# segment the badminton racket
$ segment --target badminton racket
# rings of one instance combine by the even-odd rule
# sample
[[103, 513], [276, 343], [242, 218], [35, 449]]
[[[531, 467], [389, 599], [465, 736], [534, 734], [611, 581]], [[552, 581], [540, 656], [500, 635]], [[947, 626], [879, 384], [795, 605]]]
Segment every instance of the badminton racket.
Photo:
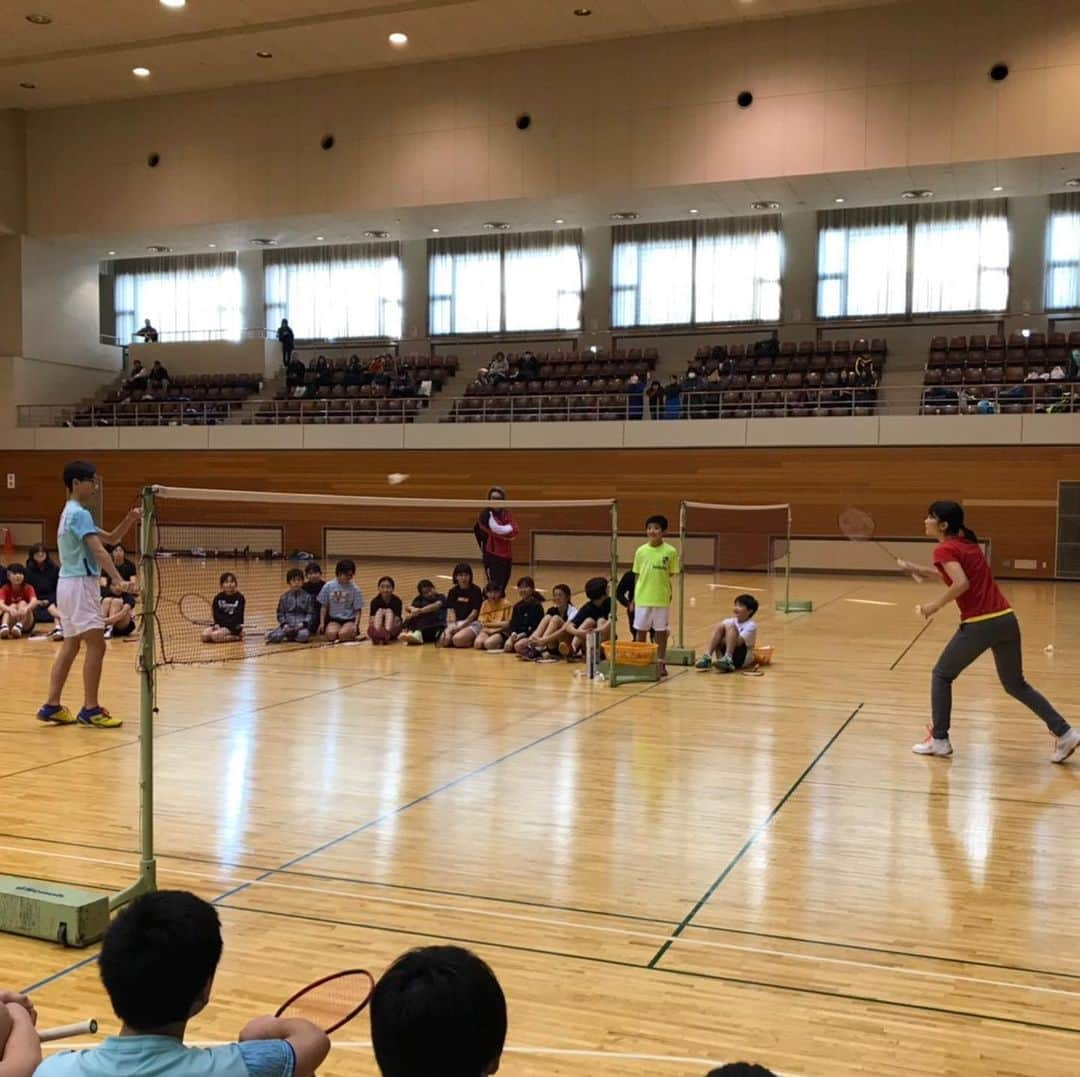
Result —
[[872, 516], [864, 510], [854, 507], [848, 507], [838, 515], [838, 526], [841, 533], [849, 540], [859, 542], [871, 541], [895, 561], [901, 560], [895, 553], [882, 543], [874, 538], [875, 524]]
[[38, 1030], [39, 1040], [43, 1043], [90, 1034], [96, 1033], [98, 1029], [98, 1024], [96, 1020], [90, 1019], [85, 1021], [46, 1029]]
[[341, 971], [313, 982], [294, 994], [280, 1006], [275, 1015], [280, 1018], [301, 1018], [312, 1022], [328, 1034], [340, 1028], [355, 1017], [367, 1006], [374, 989], [374, 979], [368, 971], [359, 969]]
[[[215, 626], [211, 601], [203, 595], [198, 593], [186, 593], [177, 600], [169, 598], [161, 600], [176, 606], [181, 617], [192, 625], [202, 628]], [[260, 628], [257, 623], [246, 622], [244, 626], [244, 635], [249, 636], [258, 636], [266, 634], [266, 629]]]

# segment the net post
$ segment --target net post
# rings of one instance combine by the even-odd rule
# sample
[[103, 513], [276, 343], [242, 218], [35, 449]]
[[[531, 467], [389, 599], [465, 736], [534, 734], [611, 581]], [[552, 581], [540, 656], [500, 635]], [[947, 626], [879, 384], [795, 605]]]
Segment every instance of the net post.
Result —
[[611, 615], [609, 621], [609, 637], [608, 678], [611, 687], [616, 687], [616, 659], [615, 655], [618, 620], [616, 594], [618, 582], [618, 550], [619, 522], [618, 501], [613, 501], [610, 508], [611, 527], [610, 570], [611, 579], [610, 592]]
[[790, 609], [791, 601], [791, 551], [792, 529], [792, 512], [789, 504], [787, 511], [786, 518], [785, 572], [785, 609]]
[[681, 570], [679, 574], [679, 614], [678, 637], [678, 648], [683, 649], [685, 645], [684, 635], [685, 607], [686, 540], [686, 525], [687, 513], [685, 500], [681, 500], [679, 514], [679, 553]]
[[153, 723], [155, 694], [156, 590], [155, 561], [156, 543], [156, 502], [153, 486], [145, 486], [142, 492], [142, 521], [140, 531], [140, 588], [143, 604], [138, 663], [140, 686], [139, 745], [139, 792], [140, 858], [138, 879], [133, 885], [112, 896], [109, 902], [110, 909], [120, 908], [141, 894], [156, 889], [156, 863], [154, 855], [154, 762]]

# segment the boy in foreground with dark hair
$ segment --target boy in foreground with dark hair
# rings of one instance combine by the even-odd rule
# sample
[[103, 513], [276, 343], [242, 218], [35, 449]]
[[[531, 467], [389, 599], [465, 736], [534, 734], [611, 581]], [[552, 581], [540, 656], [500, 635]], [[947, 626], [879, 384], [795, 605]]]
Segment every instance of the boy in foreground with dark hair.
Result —
[[409, 951], [397, 959], [378, 981], [371, 999], [371, 1027], [374, 1052], [383, 1077], [487, 1077], [498, 1072], [507, 1032], [506, 998], [492, 970], [481, 958], [457, 946], [433, 946]]
[[99, 1048], [53, 1055], [36, 1072], [47, 1077], [117, 1077], [124, 1074], [178, 1077], [311, 1077], [329, 1052], [330, 1040], [317, 1026], [303, 1019], [255, 1018], [240, 1033], [239, 1042], [208, 1048], [189, 1048], [182, 1043], [188, 1021], [206, 1007], [223, 947], [216, 909], [188, 891], [159, 891], [139, 897], [116, 917], [106, 933], [100, 956], [100, 974], [113, 1007], [123, 1024], [120, 1036], [107, 1038]]
[[757, 628], [754, 616], [759, 608], [759, 603], [751, 594], [739, 594], [733, 602], [733, 615], [715, 626], [708, 647], [696, 663], [697, 670], [708, 670], [712, 666], [717, 672], [728, 673], [753, 665]]
[[632, 571], [635, 577], [633, 626], [636, 641], [645, 643], [651, 631], [655, 633], [659, 676], [667, 676], [666, 659], [671, 604], [673, 596], [671, 579], [681, 571], [678, 550], [664, 540], [669, 521], [662, 514], [648, 517], [645, 526], [647, 541], [636, 550]]

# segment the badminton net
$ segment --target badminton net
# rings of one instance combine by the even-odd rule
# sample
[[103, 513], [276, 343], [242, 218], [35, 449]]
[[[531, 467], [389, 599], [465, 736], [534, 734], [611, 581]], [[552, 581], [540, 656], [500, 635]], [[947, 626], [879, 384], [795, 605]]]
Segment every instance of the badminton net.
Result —
[[[484, 589], [487, 574], [476, 526], [482, 514], [499, 502], [393, 497], [375, 497], [160, 487], [152, 488], [148, 559], [153, 563], [154, 665], [222, 662], [327, 646], [328, 638], [313, 631], [307, 640], [276, 638], [278, 601], [288, 589], [287, 573], [298, 569], [313, 590], [317, 589], [311, 566], [319, 566], [323, 583], [335, 581], [335, 566], [345, 560], [355, 564], [354, 582], [363, 595], [358, 641], [364, 641], [369, 623], [369, 607], [382, 577], [392, 577], [395, 593], [405, 607], [415, 600], [420, 580], [430, 580], [443, 596], [454, 586], [454, 566], [467, 563], [479, 588]], [[547, 601], [555, 584], [567, 584], [580, 605], [588, 577], [610, 576], [610, 556], [596, 563], [597, 535], [608, 537], [598, 544], [610, 550], [614, 511], [613, 500], [514, 500], [504, 502], [519, 532], [511, 541], [512, 561], [506, 598], [512, 603], [518, 600], [516, 584], [520, 576], [531, 576]], [[244, 602], [242, 635], [226, 642], [205, 642], [203, 633], [214, 624], [215, 599], [230, 588], [220, 581], [230, 573]]]

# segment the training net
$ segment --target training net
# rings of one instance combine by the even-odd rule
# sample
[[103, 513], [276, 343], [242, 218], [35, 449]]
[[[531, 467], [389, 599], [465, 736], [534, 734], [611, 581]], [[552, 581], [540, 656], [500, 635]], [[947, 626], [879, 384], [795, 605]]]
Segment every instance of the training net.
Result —
[[[329, 645], [331, 639], [317, 630], [320, 582], [329, 585], [327, 612], [333, 621], [335, 598], [357, 605], [355, 598], [337, 595], [336, 565], [347, 560], [355, 565], [354, 585], [363, 593], [358, 635], [344, 643], [363, 642], [368, 636], [371, 603], [382, 577], [390, 576], [403, 608], [415, 603], [421, 579], [431, 581], [437, 594], [446, 595], [454, 585], [454, 566], [467, 563], [481, 590], [491, 573], [508, 578], [507, 600], [518, 601], [517, 579], [531, 575], [548, 608], [555, 584], [568, 584], [576, 606], [584, 602], [585, 582], [592, 577], [611, 578], [617, 511], [614, 500], [516, 501], [454, 500], [191, 489], [157, 486], [144, 494], [144, 512], [150, 519], [142, 575], [153, 627], [153, 666], [231, 661]], [[509, 539], [512, 562], [508, 569], [477, 526], [492, 508], [504, 507], [517, 532]], [[282, 605], [290, 632], [280, 633], [279, 603], [289, 590], [287, 574], [299, 569], [315, 603], [290, 598]], [[305, 634], [298, 630], [313, 605], [316, 612]], [[243, 632], [227, 631], [242, 618]]]
[[[809, 610], [809, 604], [790, 598], [791, 511], [789, 504], [743, 505], [683, 501], [680, 508], [680, 544], [683, 551], [684, 571], [693, 582], [707, 582], [707, 587], [719, 589], [726, 598], [739, 589], [754, 590], [754, 584], [761, 583], [777, 597], [776, 608], [785, 612]], [[684, 644], [682, 626], [685, 622], [685, 577], [680, 589], [679, 643]]]

